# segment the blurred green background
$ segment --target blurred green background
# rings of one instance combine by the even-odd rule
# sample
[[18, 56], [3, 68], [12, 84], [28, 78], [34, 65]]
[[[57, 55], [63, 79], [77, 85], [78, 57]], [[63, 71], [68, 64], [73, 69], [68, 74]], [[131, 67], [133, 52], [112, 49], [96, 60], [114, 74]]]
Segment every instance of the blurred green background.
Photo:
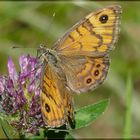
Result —
[[[18, 59], [21, 54], [30, 54], [36, 57], [36, 49], [41, 43], [46, 44], [49, 48], [59, 38], [71, 27], [78, 21], [89, 13], [103, 7], [111, 5], [117, 4], [121, 5], [123, 10], [121, 23], [121, 31], [118, 43], [117, 42], [116, 48], [110, 55], [111, 59], [111, 63], [109, 72], [107, 78], [104, 83], [97, 89], [91, 93], [87, 93], [82, 95], [74, 95], [75, 99], [75, 107], [78, 108], [98, 101], [105, 98], [110, 98], [110, 104], [108, 108], [105, 113], [92, 124], [89, 126], [73, 132], [73, 135], [77, 138], [106, 138], [110, 137], [114, 138], [118, 138], [123, 136], [124, 127], [125, 123], [126, 105], [126, 85], [127, 81], [128, 73], [131, 72], [132, 78], [132, 84], [133, 88], [132, 97], [132, 104], [131, 108], [132, 112], [132, 129], [131, 136], [134, 138], [140, 138], [140, 61], [140, 10], [140, 2], [133, 2], [127, 1], [121, 2], [117, 1], [107, 2], [99, 1], [101, 2], [88, 2], [84, 1], [74, 2], [6, 2], [2, 1], [4, 2], [0, 2], [0, 74], [7, 74], [7, 62], [8, 56], [12, 56], [16, 65], [17, 69], [19, 69], [18, 63]], [[12, 49], [13, 45], [14, 46], [22, 47], [19, 49]]]

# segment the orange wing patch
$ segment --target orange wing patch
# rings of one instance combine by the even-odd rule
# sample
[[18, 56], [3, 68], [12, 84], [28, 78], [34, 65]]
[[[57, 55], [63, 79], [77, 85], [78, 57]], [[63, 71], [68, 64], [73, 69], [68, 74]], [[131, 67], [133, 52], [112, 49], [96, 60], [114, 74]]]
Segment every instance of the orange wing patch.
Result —
[[99, 10], [96, 13], [92, 13], [87, 16], [74, 26], [65, 34], [63, 38], [58, 41], [54, 46], [55, 50], [59, 53], [63, 55], [71, 55], [71, 56], [75, 55], [94, 56], [92, 57], [99, 56], [103, 56], [103, 55], [108, 53], [108, 51], [112, 50], [117, 39], [119, 31], [120, 22], [120, 18], [121, 8], [118, 6], [112, 6], [114, 7], [110, 7]]
[[47, 65], [44, 72], [43, 76], [41, 96], [41, 108], [44, 121], [46, 123], [46, 127], [52, 127], [50, 128], [57, 127], [58, 127], [68, 123], [68, 118], [69, 116], [73, 116], [73, 111], [70, 107], [70, 111], [67, 107], [67, 103], [69, 103], [70, 106], [72, 106], [71, 102], [72, 98], [69, 97], [69, 93], [68, 89], [65, 88], [63, 84], [63, 81], [59, 81], [59, 78], [58, 78], [56, 73], [52, 71], [49, 65]]

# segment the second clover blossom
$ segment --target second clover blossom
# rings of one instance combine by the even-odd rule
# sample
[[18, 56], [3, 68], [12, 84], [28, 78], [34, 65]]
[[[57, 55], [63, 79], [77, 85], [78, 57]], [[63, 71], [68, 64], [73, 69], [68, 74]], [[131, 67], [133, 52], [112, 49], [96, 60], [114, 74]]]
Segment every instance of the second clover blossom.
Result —
[[21, 72], [17, 73], [15, 66], [11, 57], [9, 57], [8, 62], [8, 71], [9, 75], [8, 76], [4, 76], [0, 75], [0, 112], [4, 115], [12, 118], [10, 122], [13, 126], [21, 132], [26, 132], [36, 134], [39, 130], [40, 127], [45, 127], [45, 123], [44, 122], [41, 114], [40, 97], [40, 85], [41, 71], [41, 67], [38, 67], [39, 65], [38, 59], [30, 56], [21, 55], [19, 59], [20, 71]]

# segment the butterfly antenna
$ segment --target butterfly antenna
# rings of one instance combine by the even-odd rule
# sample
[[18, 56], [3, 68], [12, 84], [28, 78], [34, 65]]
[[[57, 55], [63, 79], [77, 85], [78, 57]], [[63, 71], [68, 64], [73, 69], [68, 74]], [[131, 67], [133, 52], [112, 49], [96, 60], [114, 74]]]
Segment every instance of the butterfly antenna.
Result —
[[38, 47], [27, 47], [15, 46], [10, 47], [13, 49], [21, 49], [22, 48], [27, 49], [31, 49], [36, 48], [36, 49], [40, 48], [40, 46]]

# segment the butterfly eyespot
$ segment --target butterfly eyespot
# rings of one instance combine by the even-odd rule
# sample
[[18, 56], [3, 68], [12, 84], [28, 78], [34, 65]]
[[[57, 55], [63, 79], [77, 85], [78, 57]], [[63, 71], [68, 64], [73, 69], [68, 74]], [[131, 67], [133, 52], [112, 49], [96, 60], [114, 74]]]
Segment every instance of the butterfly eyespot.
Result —
[[86, 81], [87, 84], [90, 84], [92, 81], [91, 77], [90, 79], [89, 77]]
[[102, 65], [99, 64], [97, 64], [96, 67], [98, 68]]
[[50, 112], [50, 108], [48, 104], [46, 102], [45, 107], [46, 111], [49, 113]]
[[100, 22], [104, 24], [105, 23], [108, 21], [108, 15], [101, 15], [99, 19]]
[[94, 75], [97, 76], [99, 75], [99, 70], [95, 70]]

